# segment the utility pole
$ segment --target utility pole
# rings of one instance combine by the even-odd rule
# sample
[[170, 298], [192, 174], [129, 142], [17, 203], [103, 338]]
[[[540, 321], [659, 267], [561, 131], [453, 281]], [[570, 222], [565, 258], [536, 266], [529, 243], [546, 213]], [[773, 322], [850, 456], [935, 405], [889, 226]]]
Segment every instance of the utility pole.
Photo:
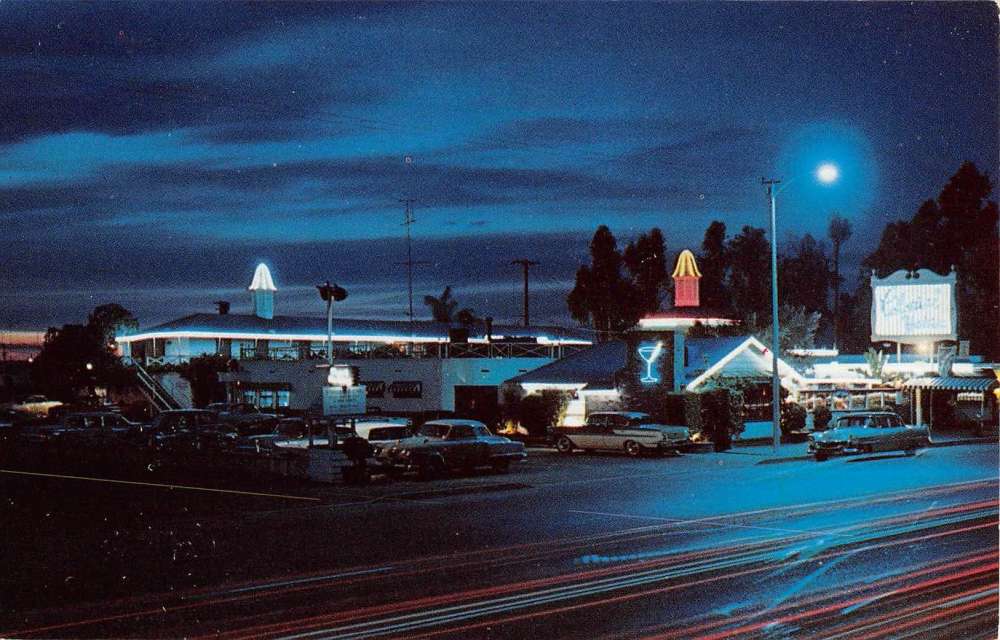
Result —
[[766, 186], [770, 209], [772, 300], [772, 400], [772, 416], [773, 426], [772, 430], [773, 448], [776, 454], [780, 444], [780, 408], [780, 378], [778, 368], [779, 336], [778, 313], [777, 258], [776, 217], [776, 198], [775, 185], [780, 184], [781, 180], [761, 178], [762, 185]]
[[523, 266], [523, 317], [524, 327], [528, 327], [530, 323], [529, 318], [529, 289], [528, 280], [530, 267], [539, 265], [541, 263], [528, 259], [516, 259], [510, 264]]
[[408, 293], [408, 310], [407, 315], [409, 319], [411, 334], [413, 333], [414, 310], [413, 309], [413, 280], [412, 269], [415, 264], [430, 264], [424, 261], [414, 261], [412, 257], [412, 250], [411, 225], [415, 222], [412, 205], [416, 201], [412, 198], [403, 198], [398, 201], [405, 205], [404, 214], [404, 220], [403, 224], [406, 228], [407, 255], [407, 259], [404, 263], [407, 267]]

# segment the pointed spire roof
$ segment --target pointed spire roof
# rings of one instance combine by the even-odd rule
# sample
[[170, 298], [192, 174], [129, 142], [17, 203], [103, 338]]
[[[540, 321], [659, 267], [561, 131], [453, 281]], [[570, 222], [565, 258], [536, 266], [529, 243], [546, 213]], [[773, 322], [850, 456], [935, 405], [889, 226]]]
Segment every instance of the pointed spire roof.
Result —
[[266, 264], [260, 263], [255, 270], [252, 282], [248, 288], [251, 291], [258, 291], [262, 290], [269, 291], [277, 291], [270, 272]]
[[675, 269], [672, 275], [673, 278], [691, 276], [700, 278], [702, 275], [698, 269], [694, 255], [690, 250], [685, 249], [679, 254]]

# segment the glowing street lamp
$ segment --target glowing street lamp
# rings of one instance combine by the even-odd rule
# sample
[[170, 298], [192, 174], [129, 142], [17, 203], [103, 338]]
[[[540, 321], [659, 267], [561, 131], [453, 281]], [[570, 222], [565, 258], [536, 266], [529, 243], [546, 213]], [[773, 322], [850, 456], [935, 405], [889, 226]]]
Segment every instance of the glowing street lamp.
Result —
[[341, 301], [347, 298], [347, 291], [338, 285], [327, 282], [316, 286], [322, 299], [326, 302], [327, 308], [327, 350], [328, 362], [332, 368], [334, 362], [332, 343], [332, 310], [334, 301]]
[[[762, 178], [761, 183], [766, 186], [770, 207], [771, 262], [772, 288], [772, 338], [771, 342], [772, 360], [772, 426], [773, 448], [776, 454], [780, 444], [780, 378], [778, 369], [779, 339], [777, 264], [776, 211], [776, 197], [778, 189], [774, 187], [782, 182], [778, 179], [770, 179]], [[837, 181], [839, 177], [839, 168], [833, 163], [823, 163], [816, 169], [815, 176], [819, 182], [829, 185]], [[784, 183], [785, 188], [792, 181]]]
[[837, 181], [839, 177], [839, 169], [835, 164], [829, 163], [824, 163], [817, 168], [816, 172], [816, 176], [820, 183], [831, 184]]

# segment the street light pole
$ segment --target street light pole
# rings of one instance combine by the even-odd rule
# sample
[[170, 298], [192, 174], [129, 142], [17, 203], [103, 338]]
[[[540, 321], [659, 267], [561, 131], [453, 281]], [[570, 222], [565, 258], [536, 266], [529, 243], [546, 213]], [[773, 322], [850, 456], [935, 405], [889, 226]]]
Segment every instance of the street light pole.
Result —
[[766, 185], [770, 208], [771, 264], [772, 332], [772, 429], [773, 449], [776, 454], [780, 444], [780, 379], [778, 368], [779, 338], [777, 265], [776, 212], [776, 200], [775, 185], [779, 184], [780, 180], [762, 178], [762, 184]]
[[334, 357], [332, 345], [332, 316], [333, 302], [346, 299], [347, 291], [335, 284], [331, 284], [329, 280], [324, 283], [316, 286], [322, 299], [327, 303], [327, 359], [331, 368], [334, 362]]

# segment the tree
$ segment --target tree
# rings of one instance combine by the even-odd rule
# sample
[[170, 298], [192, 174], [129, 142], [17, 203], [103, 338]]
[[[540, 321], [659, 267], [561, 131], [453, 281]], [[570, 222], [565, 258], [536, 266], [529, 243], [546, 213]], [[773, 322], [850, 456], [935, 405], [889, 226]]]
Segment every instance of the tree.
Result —
[[[792, 349], [809, 349], [815, 347], [815, 338], [821, 316], [820, 312], [811, 312], [801, 306], [783, 304], [779, 308], [779, 353], [786, 353]], [[769, 321], [766, 325], [762, 325], [755, 333], [756, 337], [764, 344], [770, 346], [772, 341], [771, 324]]]
[[68, 324], [58, 328], [48, 328], [41, 352], [32, 362], [31, 377], [33, 386], [50, 397], [69, 402], [88, 394], [96, 387], [109, 387], [127, 384], [133, 379], [116, 354], [113, 339], [115, 332], [123, 328], [138, 326], [133, 315], [117, 303], [97, 306], [89, 315], [87, 325]]
[[971, 340], [974, 350], [988, 356], [1000, 354], [995, 320], [1000, 314], [1000, 284], [998, 280], [998, 212], [996, 202], [988, 199], [993, 187], [988, 175], [980, 172], [972, 162], [963, 163], [941, 191], [936, 200], [925, 200], [911, 220], [892, 223], [885, 227], [878, 246], [863, 262], [864, 266], [884, 276], [899, 269], [928, 268], [939, 273], [948, 273], [953, 265], [958, 271], [957, 293], [959, 314], [959, 335]]
[[459, 304], [452, 296], [452, 290], [449, 284], [443, 291], [440, 297], [436, 297], [428, 295], [424, 297], [424, 302], [430, 309], [434, 320], [440, 322], [451, 324], [452, 322], [456, 321], [463, 325], [468, 326], [473, 324], [477, 321], [474, 312], [468, 308], [464, 308], [456, 312]]
[[120, 305], [115, 303], [97, 306], [88, 316], [87, 325], [92, 328], [101, 336], [104, 343], [111, 344], [116, 335], [138, 329], [138, 322], [131, 312]]
[[850, 223], [847, 219], [834, 214], [829, 223], [828, 230], [828, 236], [832, 244], [833, 264], [832, 276], [833, 296], [833, 313], [834, 345], [835, 349], [839, 343], [840, 323], [840, 287], [842, 280], [840, 273], [840, 254], [842, 246], [852, 236], [852, 229]]
[[180, 375], [190, 383], [194, 407], [204, 407], [213, 402], [225, 400], [225, 387], [219, 380], [218, 373], [229, 371], [229, 359], [223, 355], [213, 354], [215, 355], [205, 355], [193, 358], [180, 369]]
[[726, 245], [726, 225], [719, 221], [713, 221], [706, 230], [702, 243], [699, 265], [702, 276], [700, 287], [700, 300], [702, 305], [710, 309], [725, 311], [731, 310], [732, 301], [726, 281], [729, 268], [729, 256]]
[[617, 242], [607, 226], [601, 225], [596, 231], [590, 243], [591, 264], [580, 266], [576, 274], [575, 284], [567, 299], [567, 304], [573, 318], [582, 323], [590, 323], [597, 332], [598, 340], [605, 340], [616, 334], [631, 328], [638, 321], [639, 315], [633, 302], [636, 297], [630, 282], [622, 276], [623, 259], [617, 248]]
[[729, 284], [733, 308], [740, 311], [744, 316], [748, 328], [758, 327], [765, 317], [769, 316], [771, 300], [770, 279], [770, 245], [763, 229], [744, 226], [740, 234], [729, 240], [726, 252], [729, 258], [730, 275]]
[[779, 275], [780, 301], [784, 304], [802, 307], [809, 311], [823, 313], [827, 308], [827, 300], [831, 276], [825, 247], [810, 234], [806, 234], [797, 242], [793, 244], [793, 252], [779, 257]]
[[644, 234], [626, 246], [623, 255], [624, 265], [629, 275], [634, 293], [634, 302], [637, 306], [640, 317], [658, 310], [667, 293], [669, 283], [664, 238], [659, 228], [653, 228], [649, 233]]

